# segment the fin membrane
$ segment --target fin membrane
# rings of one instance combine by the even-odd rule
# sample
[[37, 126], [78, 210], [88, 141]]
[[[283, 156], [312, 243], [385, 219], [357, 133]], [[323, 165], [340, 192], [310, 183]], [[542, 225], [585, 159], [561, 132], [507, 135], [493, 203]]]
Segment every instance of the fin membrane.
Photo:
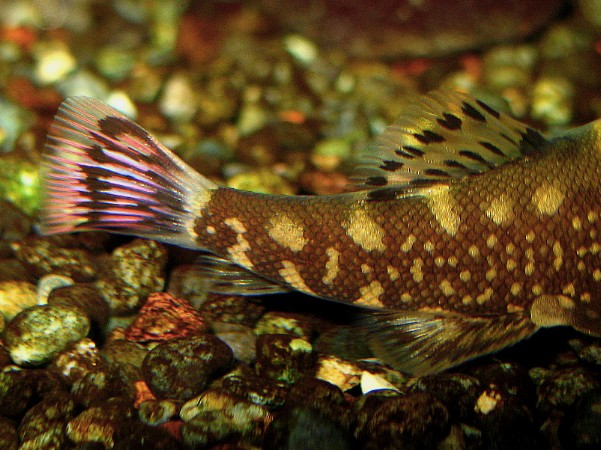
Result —
[[501, 316], [481, 317], [467, 317], [457, 314], [440, 312], [374, 312], [365, 315], [358, 326], [361, 332], [366, 336], [369, 347], [374, 355], [399, 370], [420, 376], [442, 371], [482, 355], [494, 352], [513, 344], [533, 334], [538, 328], [526, 314], [509, 314]]
[[573, 299], [564, 295], [544, 295], [536, 298], [531, 308], [531, 318], [534, 323], [541, 327], [566, 326], [571, 326], [578, 331], [595, 336], [601, 337], [601, 310], [595, 301], [588, 303]]
[[143, 129], [120, 113], [94, 98], [74, 97], [68, 99], [62, 104], [50, 129], [43, 158], [43, 184], [45, 189], [42, 203], [41, 228], [44, 234], [63, 233], [82, 230], [103, 230], [148, 237], [190, 248], [198, 248], [191, 230], [200, 205], [205, 204], [211, 190], [217, 186], [194, 171]]
[[212, 254], [203, 254], [198, 259], [197, 263], [194, 268], [195, 272], [202, 278], [205, 283], [205, 289], [209, 292], [221, 294], [244, 295], [276, 294], [279, 293], [290, 292], [289, 288], [275, 283], [231, 262], [228, 260]]
[[395, 189], [400, 193], [412, 186], [427, 186], [472, 174], [480, 173], [518, 158], [540, 152], [547, 141], [540, 133], [518, 121], [465, 94], [438, 89], [408, 104], [404, 113], [377, 138], [375, 148], [363, 156], [352, 177], [356, 187], [363, 189]]

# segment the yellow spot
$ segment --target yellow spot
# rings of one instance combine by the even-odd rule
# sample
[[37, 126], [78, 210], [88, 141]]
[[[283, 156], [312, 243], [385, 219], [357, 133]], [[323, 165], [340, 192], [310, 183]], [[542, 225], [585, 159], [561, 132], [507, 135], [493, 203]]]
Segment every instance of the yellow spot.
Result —
[[533, 262], [528, 262], [525, 267], [524, 272], [527, 276], [531, 276], [534, 272], [535, 270], [535, 266]]
[[571, 296], [575, 296], [575, 288], [573, 283], [569, 283], [563, 287], [562, 292], [563, 294]]
[[516, 248], [514, 244], [512, 243], [508, 243], [506, 247], [506, 251], [507, 255], [512, 256]]
[[190, 214], [188, 220], [185, 225], [186, 230], [192, 235], [196, 237], [199, 235], [195, 230], [195, 225], [198, 219], [203, 217], [203, 214], [212, 197], [214, 190], [218, 187], [213, 183], [207, 180], [204, 187], [208, 189], [201, 189], [195, 194], [191, 201], [191, 210], [197, 214]]
[[383, 303], [378, 298], [384, 293], [384, 289], [379, 281], [372, 281], [368, 286], [360, 288], [361, 297], [354, 302], [354, 303], [367, 306], [383, 308], [384, 307]]
[[408, 303], [412, 302], [413, 298], [412, 297], [409, 293], [406, 292], [401, 294], [400, 298], [403, 303]]
[[480, 252], [477, 246], [475, 245], [471, 245], [468, 249], [468, 253], [471, 257], [475, 259], [479, 258], [480, 254]]
[[498, 241], [497, 235], [491, 234], [487, 239], [486, 243], [488, 248], [493, 249]]
[[373, 271], [372, 267], [367, 264], [362, 264], [361, 266], [361, 270], [363, 274], [367, 274], [373, 272]]
[[430, 241], [426, 241], [424, 244], [424, 250], [428, 252], [428, 253], [432, 253], [434, 249], [434, 244]]
[[517, 265], [516, 261], [510, 258], [511, 259], [508, 259], [506, 263], [506, 267], [509, 272], [512, 272], [517, 266]]
[[593, 229], [591, 229], [589, 233], [590, 238], [592, 239], [596, 239], [598, 235], [597, 230]]
[[585, 263], [583, 261], [579, 261], [577, 264], [577, 269], [580, 271], [584, 271], [586, 268]]
[[520, 293], [522, 289], [522, 287], [521, 283], [515, 282], [511, 284], [510, 291], [513, 296], [518, 296]]
[[524, 309], [524, 307], [517, 305], [512, 304], [508, 304], [507, 307], [507, 312], [510, 313], [522, 312]]
[[513, 218], [513, 203], [511, 199], [506, 194], [501, 194], [499, 197], [494, 199], [486, 210], [485, 213], [495, 224], [500, 225], [504, 223], [510, 222]]
[[532, 293], [537, 296], [542, 294], [542, 286], [535, 284], [532, 288]]
[[455, 294], [455, 290], [453, 288], [451, 284], [448, 280], [445, 280], [441, 281], [440, 286], [439, 286], [444, 296], [449, 297]]
[[301, 251], [308, 242], [308, 239], [304, 237], [304, 229], [302, 225], [285, 214], [276, 214], [269, 218], [267, 226], [267, 232], [269, 236], [281, 246], [289, 249], [295, 252]]
[[583, 292], [580, 297], [581, 302], [590, 303], [591, 299], [591, 294], [588, 292]]
[[243, 223], [237, 218], [228, 218], [224, 220], [224, 224], [236, 232], [236, 236], [237, 244], [227, 248], [227, 250], [231, 260], [247, 268], [251, 268], [254, 266], [246, 254], [251, 248], [249, 242], [245, 239], [244, 235], [247, 231], [247, 230]]
[[432, 190], [427, 198], [427, 203], [432, 213], [439, 224], [449, 235], [454, 236], [458, 229], [460, 222], [460, 217], [458, 213], [459, 207], [456, 201], [449, 191], [449, 186], [442, 186]]
[[416, 241], [416, 237], [412, 234], [410, 234], [403, 243], [400, 248], [403, 252], [407, 253], [408, 252], [412, 249], [413, 245]]
[[389, 276], [389, 279], [394, 282], [395, 281], [400, 277], [400, 274], [398, 270], [394, 267], [390, 265], [388, 265], [387, 268], [387, 272]]
[[453, 256], [452, 256], [448, 258], [448, 265], [452, 267], [456, 267], [459, 261], [457, 257]]
[[294, 288], [300, 291], [311, 294], [315, 295], [311, 289], [307, 286], [304, 280], [293, 262], [287, 260], [283, 260], [282, 263], [283, 268], [279, 270], [279, 274], [285, 282]]
[[471, 276], [471, 274], [469, 270], [462, 270], [459, 275], [460, 279], [464, 282], [468, 282], [470, 280]]
[[439, 267], [439, 268], [444, 266], [445, 262], [445, 258], [444, 258], [440, 256], [436, 256], [434, 260], [436, 266]]
[[590, 223], [594, 223], [598, 218], [598, 213], [595, 211], [589, 211], [587, 215], [587, 219]]
[[339, 264], [339, 259], [340, 253], [336, 249], [332, 247], [328, 247], [325, 252], [328, 259], [325, 265], [326, 272], [322, 279], [322, 282], [327, 285], [330, 285], [338, 275], [340, 269]]
[[579, 247], [576, 251], [576, 255], [577, 253], [578, 257], [582, 258], [588, 253], [588, 249], [584, 247]]
[[365, 208], [358, 208], [353, 210], [350, 214], [347, 222], [343, 223], [343, 227], [354, 242], [360, 247], [366, 251], [372, 251], [376, 250], [380, 252], [384, 252], [386, 247], [383, 241], [385, 234], [384, 229], [376, 222], [371, 218]]
[[423, 264], [423, 260], [420, 258], [415, 258], [413, 261], [412, 265], [410, 268], [410, 273], [412, 274], [413, 278], [413, 279], [416, 283], [420, 283], [423, 279], [423, 274], [422, 270]]
[[532, 201], [539, 212], [543, 214], [552, 215], [556, 213], [561, 205], [565, 197], [564, 192], [558, 187], [557, 182], [553, 184], [546, 182], [533, 193]]
[[593, 273], [593, 279], [598, 282], [599, 281], [601, 280], [601, 270], [597, 269], [595, 269]]
[[598, 242], [593, 242], [589, 250], [592, 255], [594, 255], [598, 254], [601, 249], [601, 247]]
[[207, 234], [211, 234], [212, 235], [216, 233], [216, 231], [215, 227], [211, 226], [207, 226], [206, 229]]
[[563, 264], [563, 250], [561, 245], [559, 241], [555, 241], [553, 247], [553, 252], [555, 256], [553, 264], [556, 271], [560, 270]]
[[493, 289], [491, 288], [486, 288], [484, 292], [480, 294], [476, 297], [476, 302], [480, 305], [484, 304], [485, 303], [491, 299], [493, 294]]
[[572, 310], [576, 307], [576, 305], [573, 300], [567, 297], [563, 296], [558, 296], [558, 300], [559, 306], [565, 309]]
[[531, 247], [530, 247], [525, 250], [525, 255], [527, 259], [531, 261], [534, 260], [534, 249]]
[[497, 272], [495, 268], [491, 268], [486, 272], [485, 277], [488, 282], [490, 282], [496, 278], [497, 276]]
[[471, 295], [466, 295], [461, 298], [462, 304], [463, 304], [467, 306], [473, 303], [473, 299]]
[[576, 216], [572, 218], [572, 227], [577, 231], [581, 230], [582, 226], [582, 224], [579, 218], [579, 217]]
[[528, 243], [532, 243], [534, 241], [535, 237], [535, 233], [533, 231], [529, 231], [526, 235], [525, 238]]

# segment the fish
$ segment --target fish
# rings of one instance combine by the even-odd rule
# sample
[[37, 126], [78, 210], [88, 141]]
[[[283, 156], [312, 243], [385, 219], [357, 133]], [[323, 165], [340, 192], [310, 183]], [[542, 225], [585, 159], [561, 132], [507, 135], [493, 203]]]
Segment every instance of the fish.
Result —
[[601, 119], [550, 137], [467, 94], [440, 89], [407, 102], [400, 117], [384, 131], [357, 161], [350, 191], [329, 195], [279, 195], [256, 193], [224, 187], [199, 174], [137, 124], [97, 99], [76, 96], [63, 101], [49, 130], [42, 160], [43, 198], [39, 225], [43, 235], [97, 230], [141, 237], [199, 251], [199, 267], [212, 291], [248, 295], [297, 291], [321, 299], [355, 305], [360, 313], [353, 338], [368, 346], [373, 355], [395, 368], [417, 376], [443, 371], [524, 340], [543, 327], [568, 326], [591, 336], [601, 336], [601, 210]]

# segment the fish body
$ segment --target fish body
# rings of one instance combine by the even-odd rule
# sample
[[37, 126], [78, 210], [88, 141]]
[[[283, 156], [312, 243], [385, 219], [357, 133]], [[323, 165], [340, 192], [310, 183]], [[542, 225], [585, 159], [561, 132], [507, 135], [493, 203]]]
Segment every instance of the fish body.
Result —
[[400, 119], [389, 127], [357, 167], [355, 179], [359, 191], [327, 196], [291, 196], [260, 194], [220, 187], [192, 170], [139, 126], [112, 109], [92, 99], [76, 98], [64, 102], [50, 131], [44, 159], [45, 196], [41, 227], [46, 234], [84, 230], [103, 230], [142, 236], [212, 253], [201, 261], [215, 291], [245, 294], [296, 291], [369, 309], [358, 329], [376, 356], [403, 370], [417, 374], [433, 373], [514, 343], [533, 334], [538, 328], [565, 324], [592, 335], [601, 336], [601, 242], [599, 237], [601, 205], [601, 120], [551, 139], [466, 95], [436, 91], [410, 105]]

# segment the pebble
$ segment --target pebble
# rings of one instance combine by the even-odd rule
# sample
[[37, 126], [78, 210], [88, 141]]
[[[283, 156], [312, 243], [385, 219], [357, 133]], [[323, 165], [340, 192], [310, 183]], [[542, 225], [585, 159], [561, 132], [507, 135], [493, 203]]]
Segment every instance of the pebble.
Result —
[[97, 405], [100, 401], [113, 398], [119, 398], [128, 405], [132, 405], [136, 393], [134, 385], [127, 382], [125, 371], [120, 371], [114, 366], [104, 364], [89, 371], [85, 372], [81, 378], [74, 382], [70, 392], [81, 406], [90, 407]]
[[573, 112], [573, 104], [575, 93], [573, 84], [566, 78], [559, 76], [542, 76], [535, 83], [532, 92], [532, 117], [543, 122], [548, 126], [560, 126], [569, 124], [572, 120]]
[[[32, 219], [20, 208], [10, 201], [0, 200], [0, 208], [2, 211], [2, 215], [0, 219], [0, 241], [8, 242], [12, 242], [20, 240], [26, 237], [31, 232], [32, 226]], [[0, 122], [0, 129], [2, 128], [2, 124]]]
[[127, 340], [143, 343], [152, 342], [162, 342], [178, 338], [192, 337], [201, 334], [206, 330], [206, 326], [201, 315], [188, 301], [174, 297], [167, 293], [156, 292], [150, 295], [138, 313], [135, 320], [125, 331], [125, 336]]
[[314, 62], [318, 55], [318, 50], [315, 44], [303, 36], [294, 34], [284, 37], [284, 45], [287, 51], [295, 60], [304, 65], [308, 65]]
[[151, 391], [160, 399], [168, 399], [187, 400], [197, 395], [205, 389], [210, 382], [229, 369], [233, 362], [233, 352], [225, 343], [213, 335], [206, 333], [195, 337], [171, 340], [159, 345], [150, 351], [145, 358], [142, 365], [143, 377]]
[[[0, 198], [10, 202], [27, 214], [33, 215], [39, 208], [40, 204], [40, 187], [39, 166], [14, 154], [2, 154], [0, 158]], [[28, 218], [24, 223], [16, 227], [17, 230], [19, 226], [26, 226], [32, 222]], [[10, 220], [10, 215], [4, 218]]]
[[84, 378], [87, 373], [93, 372], [105, 369], [108, 367], [107, 361], [101, 357], [95, 343], [87, 337], [74, 343], [64, 350], [57, 353], [55, 357], [48, 366], [50, 370], [57, 373], [71, 385]]
[[223, 390], [238, 396], [258, 405], [265, 407], [270, 410], [274, 410], [280, 408], [284, 403], [289, 386], [285, 383], [270, 379], [257, 376], [253, 371], [242, 366], [224, 376], [217, 384]]
[[127, 93], [123, 91], [119, 90], [112, 90], [106, 98], [106, 103], [119, 111], [128, 117], [134, 120], [137, 118], [138, 114], [137, 108]]
[[50, 41], [46, 42], [39, 42], [34, 50], [34, 56], [36, 60], [36, 64], [34, 68], [35, 72], [35, 77], [38, 82], [43, 85], [55, 83], [63, 79], [76, 68], [77, 62], [70, 50], [63, 42], [57, 41]]
[[112, 252], [108, 269], [109, 274], [96, 281], [96, 286], [109, 304], [111, 313], [121, 315], [132, 312], [142, 304], [152, 292], [162, 291], [165, 284], [164, 270], [167, 259], [167, 252], [164, 246], [154, 241], [142, 239], [136, 239], [131, 242], [119, 247]]
[[530, 375], [536, 385], [537, 393], [537, 405], [540, 410], [546, 413], [559, 410], [564, 410], [572, 406], [578, 398], [584, 396], [600, 387], [600, 382], [596, 374], [583, 368], [574, 367], [551, 371], [543, 369], [531, 369]]
[[64, 98], [71, 96], [86, 96], [96, 98], [103, 100], [106, 99], [109, 93], [109, 85], [95, 74], [87, 70], [83, 69], [82, 70], [78, 70], [58, 83], [57, 89]]
[[259, 301], [253, 301], [250, 297], [229, 295], [209, 294], [207, 301], [203, 303], [198, 307], [200, 312], [209, 322], [221, 322], [238, 324], [248, 326], [254, 326], [258, 319], [263, 315], [265, 308]]
[[257, 352], [255, 369], [259, 375], [292, 384], [296, 382], [302, 376], [314, 368], [315, 356], [312, 345], [307, 340], [290, 335], [278, 334], [264, 334], [259, 336], [257, 343]]
[[601, 342], [598, 340], [573, 339], [569, 341], [569, 345], [581, 360], [587, 363], [597, 366], [601, 366]]
[[95, 60], [95, 65], [99, 72], [105, 77], [115, 81], [119, 81], [129, 76], [134, 67], [136, 60], [135, 55], [126, 49], [112, 46], [108, 46], [103, 48], [102, 48], [97, 52]]
[[77, 283], [72, 285], [58, 287], [50, 292], [48, 298], [48, 304], [54, 306], [62, 306], [81, 309], [87, 315], [99, 331], [104, 329], [109, 320], [109, 307], [108, 303], [102, 296], [96, 287], [90, 283]]
[[74, 282], [72, 278], [63, 275], [49, 274], [42, 277], [38, 280], [36, 296], [37, 296], [37, 304], [43, 305], [44, 304], [48, 304], [48, 297], [51, 291], [57, 288], [65, 286], [71, 286]]
[[0, 153], [7, 153], [13, 151], [19, 137], [32, 126], [33, 118], [30, 113], [13, 103], [0, 98]]
[[6, 327], [4, 337], [7, 348], [13, 361], [18, 365], [37, 366], [47, 363], [60, 351], [65, 349], [68, 345], [81, 339], [88, 334], [90, 327], [90, 320], [78, 310], [62, 306], [43, 306], [30, 307], [18, 314]]
[[174, 401], [168, 400], [148, 400], [141, 403], [138, 409], [138, 415], [143, 423], [154, 426], [160, 425], [167, 422], [175, 416], [178, 412], [179, 407]]
[[25, 412], [30, 403], [34, 394], [34, 389], [32, 381], [27, 371], [21, 370], [9, 370], [0, 372], [0, 417], [13, 418], [20, 418]]
[[262, 435], [267, 425], [271, 420], [271, 415], [265, 408], [219, 390], [211, 389], [190, 400], [183, 405], [179, 416], [185, 421], [181, 428], [181, 436], [185, 446], [192, 448], [208, 448], [227, 441], [232, 442], [241, 440], [246, 443], [256, 445], [260, 443]]
[[578, 399], [561, 420], [558, 432], [560, 441], [563, 449], [578, 450], [591, 450], [597, 448], [601, 448], [601, 390], [596, 390]]
[[315, 377], [339, 387], [343, 391], [347, 391], [360, 384], [361, 376], [364, 370], [355, 363], [347, 361], [332, 355], [320, 355], [317, 360]]
[[195, 91], [189, 78], [185, 73], [175, 73], [168, 78], [164, 86], [162, 95], [159, 101], [159, 108], [162, 114], [171, 120], [177, 123], [182, 123], [189, 122], [195, 114], [198, 108]]
[[7, 450], [18, 450], [19, 446], [19, 439], [17, 429], [17, 425], [14, 421], [4, 417], [0, 417], [0, 448]]
[[16, 259], [12, 258], [10, 259], [0, 259], [0, 282], [9, 281], [34, 281], [34, 278], [29, 270], [22, 263]]
[[264, 314], [255, 326], [255, 332], [258, 336], [265, 334], [286, 334], [309, 340], [312, 338], [314, 332], [312, 323], [304, 316], [300, 314], [274, 311], [271, 311]]
[[37, 304], [37, 295], [35, 285], [26, 281], [0, 281], [0, 313], [7, 322], [13, 319], [21, 311]]
[[220, 322], [213, 322], [211, 325], [213, 331], [216, 336], [227, 344], [233, 351], [235, 359], [243, 362], [247, 364], [251, 364], [255, 361], [256, 355], [256, 342], [257, 338], [252, 328], [243, 325]]
[[126, 365], [131, 365], [136, 368], [141, 369], [143, 361], [149, 350], [140, 344], [122, 339], [110, 339], [104, 346], [101, 351], [102, 356], [111, 363], [121, 366]]

